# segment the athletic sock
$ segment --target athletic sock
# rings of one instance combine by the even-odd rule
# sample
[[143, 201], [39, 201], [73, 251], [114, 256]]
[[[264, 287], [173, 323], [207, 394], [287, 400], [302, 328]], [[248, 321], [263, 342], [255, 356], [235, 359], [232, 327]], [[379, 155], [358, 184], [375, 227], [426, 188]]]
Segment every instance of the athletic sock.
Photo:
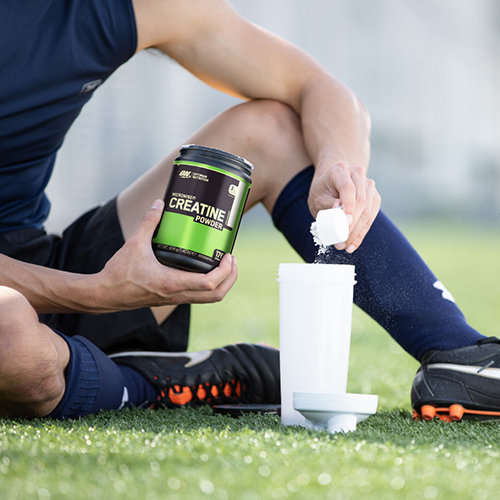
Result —
[[48, 417], [58, 419], [64, 419], [77, 418], [84, 415], [97, 413], [101, 410], [110, 410], [133, 406], [138, 406], [146, 401], [155, 400], [159, 392], [140, 374], [129, 368], [117, 365], [92, 343], [86, 339], [79, 336], [67, 337], [56, 331], [67, 342], [70, 352], [70, 358], [66, 373], [66, 389], [62, 399]]
[[155, 401], [159, 394], [157, 389], [147, 380], [143, 376], [133, 369], [127, 366], [121, 365], [116, 365], [120, 371], [123, 377], [124, 385], [128, 395], [128, 400], [124, 406], [126, 407], [131, 406], [139, 406], [146, 402]]
[[[88, 340], [82, 337], [78, 337], [83, 341], [93, 356], [99, 372], [100, 378], [99, 392], [90, 413], [96, 413], [103, 409], [120, 409], [126, 407], [139, 406], [148, 401], [156, 400], [159, 391], [148, 381], [144, 377], [134, 370], [117, 364], [92, 343]], [[122, 396], [119, 404], [115, 395], [121, 392]]]
[[[419, 360], [426, 351], [432, 349], [449, 350], [474, 344], [483, 336], [469, 325], [451, 295], [437, 279], [404, 236], [381, 211], [359, 248], [352, 254], [329, 247], [324, 255], [318, 257], [324, 263], [355, 265], [357, 283], [354, 287], [354, 303], [379, 323], [406, 351]], [[275, 225], [284, 235], [292, 246], [307, 263], [317, 262], [317, 248], [309, 231], [313, 219], [307, 203], [309, 190], [314, 172], [314, 167], [308, 167], [293, 178], [281, 193], [275, 205], [272, 216]]]

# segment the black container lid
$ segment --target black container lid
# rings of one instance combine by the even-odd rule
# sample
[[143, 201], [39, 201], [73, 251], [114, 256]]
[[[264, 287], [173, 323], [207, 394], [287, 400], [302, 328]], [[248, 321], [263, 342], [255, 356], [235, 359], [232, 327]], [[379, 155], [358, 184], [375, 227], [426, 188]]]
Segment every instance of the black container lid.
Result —
[[243, 158], [228, 152], [214, 148], [192, 144], [189, 145], [183, 145], [180, 150], [181, 156], [189, 156], [189, 152], [193, 152], [205, 157], [217, 160], [231, 167], [239, 168], [250, 176], [254, 167], [250, 162]]

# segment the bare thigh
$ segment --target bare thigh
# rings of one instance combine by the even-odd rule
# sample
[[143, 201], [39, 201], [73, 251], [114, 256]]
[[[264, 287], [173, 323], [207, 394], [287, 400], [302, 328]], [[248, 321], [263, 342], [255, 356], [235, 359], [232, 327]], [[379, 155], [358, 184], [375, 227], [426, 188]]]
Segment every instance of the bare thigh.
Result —
[[[250, 195], [246, 206], [247, 210], [260, 202], [271, 212], [280, 193], [291, 178], [311, 163], [305, 147], [299, 118], [291, 108], [279, 102], [266, 100], [258, 100], [241, 104], [219, 114], [187, 139], [183, 144], [196, 144], [221, 149], [245, 158], [254, 165]], [[163, 197], [174, 159], [178, 156], [180, 146], [149, 170], [119, 195], [117, 204], [119, 218], [125, 239], [131, 235], [154, 200]], [[175, 306], [166, 306], [152, 310], [160, 323], [171, 313]]]

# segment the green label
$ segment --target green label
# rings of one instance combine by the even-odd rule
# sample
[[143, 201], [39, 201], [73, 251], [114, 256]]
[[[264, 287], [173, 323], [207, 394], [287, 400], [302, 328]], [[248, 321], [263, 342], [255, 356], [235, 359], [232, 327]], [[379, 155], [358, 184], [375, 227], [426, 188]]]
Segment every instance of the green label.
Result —
[[189, 163], [175, 162], [165, 196], [165, 210], [161, 222], [153, 239], [153, 247], [162, 251], [180, 254], [217, 265], [224, 255], [232, 250], [236, 234], [251, 184], [235, 175], [229, 175], [220, 169]]

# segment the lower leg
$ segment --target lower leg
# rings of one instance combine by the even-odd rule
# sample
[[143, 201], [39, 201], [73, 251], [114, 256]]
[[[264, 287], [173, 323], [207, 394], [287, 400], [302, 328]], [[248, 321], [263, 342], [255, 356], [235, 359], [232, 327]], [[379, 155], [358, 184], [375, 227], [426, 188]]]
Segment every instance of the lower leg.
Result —
[[57, 406], [48, 416], [57, 419], [77, 418], [89, 414], [95, 414], [102, 410], [115, 410], [133, 406], [138, 406], [148, 399], [156, 399], [158, 391], [138, 373], [124, 369], [115, 364], [112, 360], [93, 344], [85, 338], [79, 336], [67, 337], [59, 334], [67, 344], [70, 351], [70, 358], [66, 374], [66, 390], [63, 397]]
[[[467, 324], [463, 315], [449, 294], [443, 293], [443, 287], [403, 235], [381, 211], [360, 247], [352, 254], [329, 247], [327, 253], [319, 257], [322, 263], [347, 264], [355, 265], [357, 283], [354, 288], [354, 300], [357, 305], [383, 326], [404, 349], [419, 360], [426, 351], [432, 349], [448, 350], [475, 344], [483, 336]], [[300, 173], [285, 188], [276, 203], [273, 213], [273, 222], [307, 263], [317, 261], [317, 249], [310, 233], [310, 226], [314, 219], [308, 210], [307, 199], [314, 169], [310, 168]]]
[[39, 323], [36, 313], [24, 296], [13, 290], [5, 287], [0, 287], [0, 416], [17, 416], [38, 417], [48, 415], [56, 406], [63, 396], [65, 389], [64, 372], [69, 362], [69, 351], [64, 341], [45, 325]]
[[[120, 368], [87, 340], [80, 337], [66, 338], [40, 323], [34, 310], [26, 299], [16, 291], [5, 287], [0, 287], [0, 416], [20, 416], [34, 418], [50, 416], [57, 419], [74, 418], [105, 409], [117, 409], [126, 404], [140, 404], [147, 398], [156, 399], [158, 391], [137, 373], [130, 374]], [[125, 391], [126, 383], [129, 390]]]

